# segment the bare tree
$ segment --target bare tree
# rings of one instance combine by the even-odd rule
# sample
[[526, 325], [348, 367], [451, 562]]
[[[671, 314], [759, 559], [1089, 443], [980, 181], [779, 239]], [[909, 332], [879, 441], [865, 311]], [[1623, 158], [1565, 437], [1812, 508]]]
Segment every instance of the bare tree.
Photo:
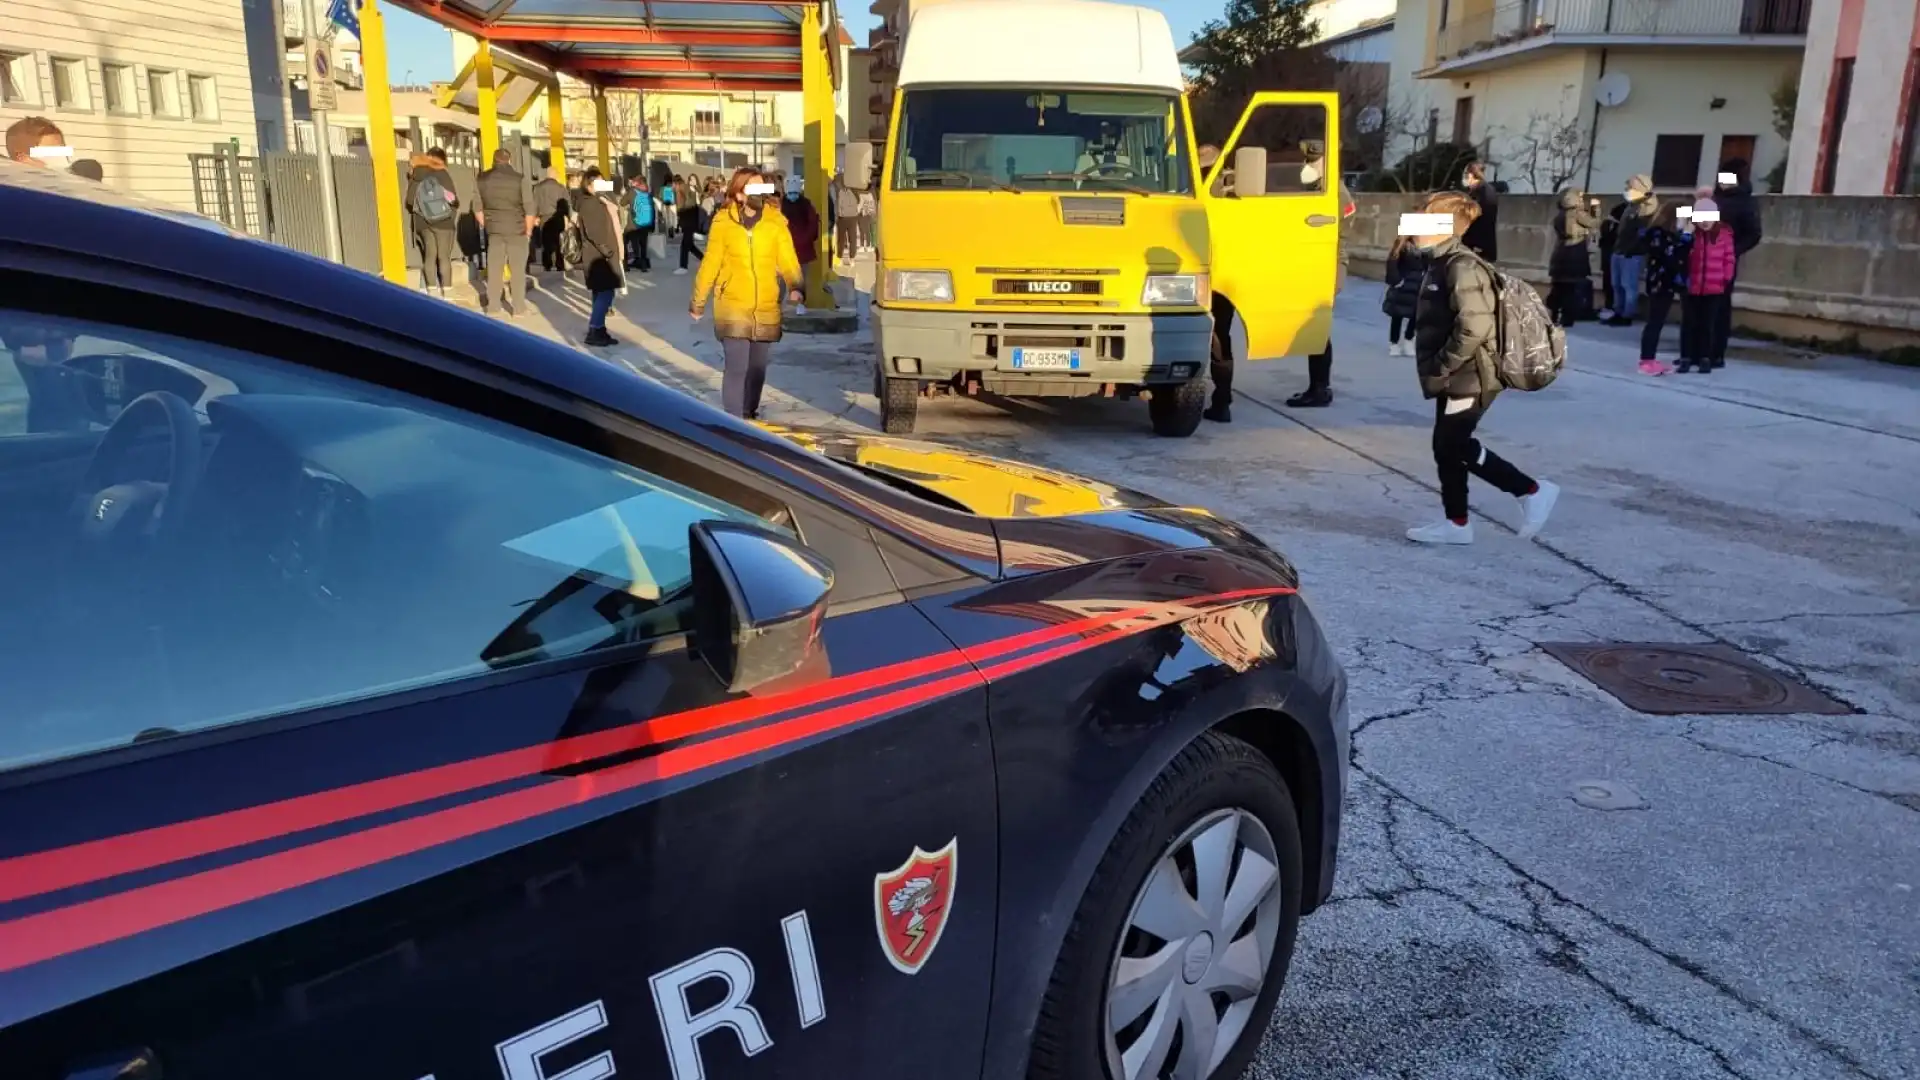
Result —
[[1494, 135], [1499, 134], [1502, 147], [1499, 157], [1492, 159], [1499, 179], [1525, 181], [1533, 193], [1555, 193], [1585, 169], [1591, 154], [1591, 147], [1586, 130], [1577, 111], [1570, 115], [1563, 110], [1556, 112], [1534, 112], [1519, 131], [1502, 127], [1490, 130], [1483, 156], [1490, 155]]

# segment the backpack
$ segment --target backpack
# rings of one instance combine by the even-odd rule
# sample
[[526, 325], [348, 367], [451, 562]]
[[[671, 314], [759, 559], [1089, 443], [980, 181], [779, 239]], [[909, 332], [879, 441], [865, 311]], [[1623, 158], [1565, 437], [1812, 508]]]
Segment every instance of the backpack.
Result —
[[414, 210], [424, 220], [431, 223], [444, 222], [454, 215], [453, 205], [443, 184], [436, 177], [428, 176], [421, 179], [415, 189]]
[[1493, 372], [1502, 387], [1524, 391], [1536, 391], [1552, 384], [1566, 362], [1565, 332], [1557, 325], [1540, 294], [1530, 285], [1481, 260], [1495, 283], [1497, 336]]
[[562, 232], [560, 244], [560, 253], [565, 267], [576, 267], [582, 262], [584, 257], [582, 236], [578, 222], [569, 224]]

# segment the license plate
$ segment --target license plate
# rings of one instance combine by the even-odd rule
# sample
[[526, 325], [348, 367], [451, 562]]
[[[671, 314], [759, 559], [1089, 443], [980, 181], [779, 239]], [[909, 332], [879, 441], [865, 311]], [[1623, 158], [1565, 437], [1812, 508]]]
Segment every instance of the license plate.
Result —
[[1017, 369], [1030, 370], [1077, 370], [1080, 365], [1079, 349], [1042, 349], [1017, 347], [1012, 350], [1012, 366]]

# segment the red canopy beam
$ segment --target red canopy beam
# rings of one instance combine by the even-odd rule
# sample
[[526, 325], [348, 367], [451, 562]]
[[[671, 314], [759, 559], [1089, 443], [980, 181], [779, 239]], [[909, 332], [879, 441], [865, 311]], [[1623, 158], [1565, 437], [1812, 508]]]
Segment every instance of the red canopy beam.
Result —
[[568, 66], [573, 72], [585, 72], [705, 76], [726, 76], [730, 75], [799, 77], [802, 73], [799, 60], [765, 60], [697, 59], [682, 57], [614, 57], [590, 56], [567, 60]]
[[773, 92], [796, 91], [800, 88], [800, 80], [760, 79], [749, 78], [719, 79], [621, 76], [615, 75], [597, 81], [609, 89], [625, 89], [646, 91], [737, 92]]

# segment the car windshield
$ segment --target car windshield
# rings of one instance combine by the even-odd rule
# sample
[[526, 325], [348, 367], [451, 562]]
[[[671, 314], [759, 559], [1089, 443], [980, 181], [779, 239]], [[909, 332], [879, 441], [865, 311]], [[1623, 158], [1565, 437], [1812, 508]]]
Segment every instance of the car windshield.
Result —
[[989, 88], [926, 88], [905, 91], [893, 179], [894, 190], [1076, 190], [1142, 194], [1191, 194], [1193, 187], [1183, 110], [1174, 95], [1146, 92], [1092, 92]]

